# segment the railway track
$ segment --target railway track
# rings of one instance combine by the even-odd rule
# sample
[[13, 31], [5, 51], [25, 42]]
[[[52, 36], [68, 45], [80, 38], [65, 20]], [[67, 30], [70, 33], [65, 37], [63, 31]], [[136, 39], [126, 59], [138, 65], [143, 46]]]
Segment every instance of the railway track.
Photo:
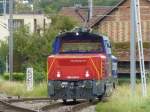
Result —
[[78, 112], [88, 107], [96, 104], [98, 102], [92, 103], [88, 102], [84, 102], [80, 104], [78, 104], [72, 107], [71, 112]]
[[91, 103], [88, 102], [84, 100], [80, 100], [79, 102], [67, 102], [65, 105], [64, 103], [59, 101], [60, 102], [53, 102], [48, 98], [21, 98], [17, 99], [10, 99], [0, 100], [0, 112], [79, 112], [83, 109], [96, 104], [98, 101]]
[[44, 107], [46, 105], [51, 105], [54, 103], [48, 98], [21, 98], [17, 99], [11, 99], [7, 100], [7, 102], [13, 105], [18, 106], [21, 108], [25, 108], [24, 107], [29, 109], [32, 110], [36, 111], [37, 112], [41, 112], [39, 111], [40, 109], [40, 108]]
[[5, 101], [0, 100], [0, 112], [38, 112], [33, 110], [32, 110], [25, 108], [16, 106], [9, 103]]
[[1, 99], [0, 102], [0, 112], [41, 112], [39, 111], [41, 107], [45, 107], [44, 106], [49, 104], [50, 106], [52, 102], [51, 101], [49, 98], [9, 98], [5, 99]]
[[73, 102], [69, 102], [66, 104], [65, 104], [61, 102], [50, 105], [45, 106], [41, 108], [42, 109], [38, 111], [43, 112], [79, 112], [84, 109], [90, 106], [96, 105], [99, 101], [96, 100], [95, 102], [91, 103], [87, 101]]
[[64, 106], [65, 105], [61, 102], [57, 102], [59, 103], [55, 103], [47, 105], [46, 105], [39, 109], [39, 112], [46, 112], [56, 110]]
[[6, 101], [10, 103], [17, 102], [31, 101], [51, 101], [50, 98], [46, 98], [42, 97], [44, 98], [19, 98], [13, 99], [15, 98], [12, 99], [10, 98], [6, 100]]

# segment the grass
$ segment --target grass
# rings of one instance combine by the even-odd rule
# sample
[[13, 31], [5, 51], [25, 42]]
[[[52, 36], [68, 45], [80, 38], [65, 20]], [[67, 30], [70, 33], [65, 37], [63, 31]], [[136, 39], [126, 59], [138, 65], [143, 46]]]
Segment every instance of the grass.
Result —
[[[141, 95], [141, 85], [139, 84], [137, 85], [136, 94], [135, 96], [131, 95], [131, 93], [130, 86], [127, 84], [119, 86], [114, 92], [113, 94], [109, 99], [108, 97], [108, 101], [104, 102], [99, 102], [101, 103], [97, 104], [96, 109], [97, 112], [149, 112], [150, 108], [150, 95], [148, 91], [148, 96], [144, 98]], [[147, 86], [150, 87], [150, 85]]]
[[26, 86], [25, 82], [12, 82], [1, 80], [0, 81], [0, 92], [2, 93], [6, 93], [8, 95], [18, 96], [31, 97], [46, 97], [47, 95], [47, 86], [46, 82], [41, 83], [34, 85], [34, 87], [33, 91], [28, 91], [26, 90]]
[[[150, 91], [146, 92], [148, 93], [148, 96], [144, 98], [142, 97], [141, 96], [141, 86], [142, 85], [138, 84], [136, 90], [136, 95], [132, 96], [131, 94], [130, 87], [130, 85], [126, 83], [124, 84], [120, 84], [122, 85], [118, 86], [116, 90], [114, 90], [114, 92], [112, 96], [107, 99], [107, 101], [98, 103], [96, 107], [96, 111], [99, 112], [149, 112], [150, 108]], [[35, 85], [33, 91], [30, 92], [26, 91], [26, 87], [24, 82], [13, 82], [5, 81], [0, 79], [0, 92], [3, 92], [7, 94], [8, 95], [30, 97], [46, 97], [47, 95], [47, 86], [46, 82], [45, 82], [38, 84]], [[148, 87], [149, 89], [150, 85], [149, 83], [147, 89]]]

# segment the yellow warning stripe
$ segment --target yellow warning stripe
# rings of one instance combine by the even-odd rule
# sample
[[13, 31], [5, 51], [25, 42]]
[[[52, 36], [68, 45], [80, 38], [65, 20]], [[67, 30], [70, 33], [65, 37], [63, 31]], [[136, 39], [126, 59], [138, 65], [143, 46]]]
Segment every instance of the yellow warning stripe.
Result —
[[[53, 60], [49, 68], [48, 68], [48, 65], [47, 65], [47, 71], [48, 71], [48, 73], [47, 73], [47, 78], [48, 78], [48, 75], [51, 69], [53, 64], [54, 64], [55, 61], [55, 58]], [[48, 63], [47, 63], [48, 64]]]
[[102, 59], [101, 61], [101, 76], [103, 73], [102, 67], [103, 69], [102, 64]]
[[96, 66], [92, 59], [90, 58], [91, 61], [98, 75], [98, 79], [100, 79], [100, 76], [99, 71]]
[[48, 83], [48, 59], [47, 61], [47, 85]]

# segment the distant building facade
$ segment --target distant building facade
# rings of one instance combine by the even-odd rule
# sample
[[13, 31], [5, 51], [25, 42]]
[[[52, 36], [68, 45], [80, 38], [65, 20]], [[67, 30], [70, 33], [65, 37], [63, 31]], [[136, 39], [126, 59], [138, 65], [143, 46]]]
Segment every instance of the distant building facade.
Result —
[[32, 0], [15, 0], [15, 2], [26, 4], [32, 3], [34, 1]]
[[[13, 24], [14, 30], [19, 28], [20, 26], [25, 25], [29, 26], [29, 31], [32, 32], [37, 32], [37, 31], [39, 32], [43, 30], [48, 27], [51, 22], [51, 20], [44, 15], [42, 14], [14, 14]], [[8, 27], [9, 15], [5, 15], [7, 16], [0, 16], [0, 40], [2, 40], [9, 36]]]
[[[130, 4], [130, 0], [123, 0], [119, 2], [117, 6], [113, 8], [108, 12], [104, 15], [106, 16], [100, 16], [94, 24], [92, 24], [92, 27], [97, 27], [100, 33], [107, 35], [113, 42], [129, 42], [130, 40], [130, 20], [131, 22], [130, 13], [130, 9], [131, 11]], [[140, 4], [141, 18], [142, 31], [143, 37], [143, 41], [146, 42], [150, 42], [150, 1], [148, 0], [140, 0]]]

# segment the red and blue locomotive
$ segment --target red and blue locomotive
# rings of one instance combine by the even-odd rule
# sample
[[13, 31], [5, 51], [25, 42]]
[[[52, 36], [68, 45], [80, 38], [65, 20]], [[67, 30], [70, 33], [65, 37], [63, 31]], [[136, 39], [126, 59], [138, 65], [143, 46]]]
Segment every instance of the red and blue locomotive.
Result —
[[112, 55], [111, 50], [111, 46], [108, 38], [107, 37], [96, 34], [86, 31], [79, 30], [75, 30], [75, 31], [63, 33], [57, 36], [53, 44], [53, 54], [48, 57], [48, 95], [49, 95], [51, 99], [61, 99], [65, 102], [69, 99], [74, 99], [72, 100], [81, 99], [87, 99], [91, 101], [96, 98], [100, 98], [105, 94], [107, 94], [111, 92], [113, 87], [115, 87], [115, 81], [117, 77], [117, 59]]

